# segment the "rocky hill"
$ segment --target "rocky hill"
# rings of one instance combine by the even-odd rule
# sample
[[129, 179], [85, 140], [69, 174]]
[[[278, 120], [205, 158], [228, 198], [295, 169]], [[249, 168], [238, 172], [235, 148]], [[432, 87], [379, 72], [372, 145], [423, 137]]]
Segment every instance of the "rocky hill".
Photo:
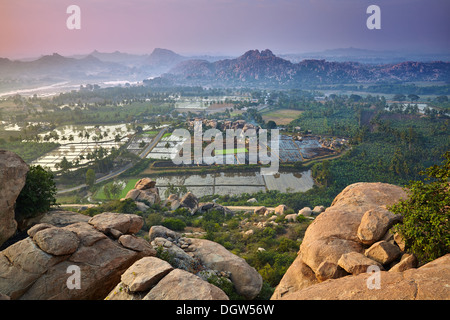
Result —
[[15, 217], [14, 207], [16, 200], [25, 184], [26, 175], [29, 169], [27, 164], [19, 157], [15, 153], [5, 150], [0, 150], [0, 188], [1, 192], [0, 197], [0, 246], [8, 239], [15, 234], [17, 228], [17, 224]]
[[276, 56], [269, 49], [261, 51], [257, 50], [248, 51], [236, 59], [228, 59], [212, 62], [204, 60], [189, 60], [181, 62], [162, 77], [171, 80], [174, 84], [195, 85], [252, 86], [292, 87], [308, 84], [331, 84], [386, 81], [450, 81], [450, 62], [404, 62], [396, 64], [372, 65], [349, 62], [333, 62], [310, 59], [294, 63]]
[[104, 62], [92, 55], [89, 55], [80, 59], [65, 57], [55, 53], [51, 55], [46, 55], [36, 60], [30, 61], [12, 61], [8, 59], [0, 59], [0, 79], [45, 80], [53, 79], [54, 80], [65, 80], [69, 81], [80, 80], [100, 80], [109, 79], [111, 75], [118, 76], [127, 76], [133, 73], [133, 70], [120, 64], [112, 62]]
[[349, 300], [364, 299], [450, 299], [450, 253], [417, 269], [417, 261], [414, 255], [406, 253], [403, 241], [399, 235], [389, 231], [395, 223], [401, 223], [401, 217], [393, 214], [385, 208], [407, 196], [401, 187], [380, 183], [356, 183], [345, 188], [334, 200], [331, 206], [316, 218], [307, 230], [296, 259], [284, 276], [272, 296], [272, 300], [319, 299], [344, 299]]
[[[208, 240], [183, 238], [178, 234], [162, 226], [154, 226], [149, 230], [149, 241], [134, 235], [143, 227], [144, 219], [138, 215], [106, 212], [91, 217], [77, 213], [61, 211], [51, 211], [33, 220], [34, 225], [27, 230], [28, 237], [7, 246], [0, 254], [0, 299], [43, 300], [55, 299], [64, 300], [116, 299], [187, 300], [199, 299], [204, 300], [215, 299], [225, 300], [229, 297], [220, 289], [206, 281], [212, 277], [217, 281], [229, 283], [239, 295], [247, 299], [253, 299], [258, 295], [262, 287], [262, 276], [243, 259], [233, 254], [219, 244]], [[2, 236], [5, 240], [15, 233], [16, 229], [13, 210], [15, 201], [23, 186], [28, 168], [16, 154], [2, 150], [0, 154], [0, 172], [2, 180], [2, 203], [0, 218], [6, 227], [2, 232]], [[136, 185], [133, 193], [144, 196], [148, 199], [159, 192], [150, 179], [141, 179]], [[193, 204], [188, 196], [180, 200], [179, 205], [188, 205]], [[171, 263], [156, 257], [157, 252]], [[153, 196], [150, 200], [159, 200]]]
[[0, 57], [0, 82], [8, 86], [12, 83], [24, 85], [40, 85], [64, 82], [81, 82], [91, 83], [125, 79], [129, 81], [142, 81], [151, 86], [172, 86], [177, 85], [194, 86], [199, 85], [203, 86], [293, 88], [301, 86], [328, 84], [369, 83], [388, 82], [388, 83], [420, 81], [428, 82], [441, 81], [448, 82], [450, 78], [450, 63], [441, 61], [415, 62], [411, 61], [385, 64], [365, 64], [348, 61], [339, 62], [320, 59], [305, 59], [294, 63], [275, 55], [269, 50], [250, 50], [236, 58], [228, 58], [208, 56], [188, 57], [180, 55], [170, 50], [157, 48], [149, 55], [136, 56], [118, 52], [106, 53], [93, 52], [87, 56], [65, 57], [58, 54], [46, 55], [31, 61], [14, 61]]

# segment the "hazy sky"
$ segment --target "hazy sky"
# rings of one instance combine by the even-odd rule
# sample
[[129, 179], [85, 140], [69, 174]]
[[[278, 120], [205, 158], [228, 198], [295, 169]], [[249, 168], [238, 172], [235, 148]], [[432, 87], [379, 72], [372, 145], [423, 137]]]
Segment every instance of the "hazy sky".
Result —
[[[450, 52], [450, 0], [125, 0], [0, 0], [0, 57], [19, 58], [38, 56], [55, 52], [65, 55], [87, 53], [96, 49], [102, 52], [150, 53], [156, 47], [171, 49], [182, 54], [221, 54], [238, 55], [250, 49], [270, 49], [275, 53], [289, 53], [319, 51], [326, 49], [353, 47], [380, 50], [443, 52]], [[366, 21], [369, 16], [366, 12], [367, 7], [374, 4], [381, 8], [381, 30], [369, 30], [366, 26]], [[81, 8], [81, 30], [69, 30], [66, 26], [66, 21], [70, 15], [66, 13], [67, 7], [74, 4]]]

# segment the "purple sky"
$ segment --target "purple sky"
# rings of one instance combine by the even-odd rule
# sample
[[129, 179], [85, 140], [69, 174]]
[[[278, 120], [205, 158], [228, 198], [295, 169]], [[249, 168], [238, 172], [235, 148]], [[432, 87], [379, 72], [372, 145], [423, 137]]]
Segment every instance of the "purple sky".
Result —
[[[450, 52], [450, 0], [125, 0], [0, 0], [0, 57], [19, 58], [38, 56], [55, 52], [65, 55], [87, 53], [96, 49], [102, 52], [118, 51], [138, 54], [149, 53], [156, 47], [170, 49], [182, 54], [221, 54], [238, 55], [250, 49], [271, 49], [275, 54], [319, 51], [327, 49], [353, 47], [378, 50], [441, 52]], [[371, 3], [381, 7], [381, 30], [368, 30], [366, 26], [366, 9]], [[69, 16], [66, 12], [67, 6], [77, 4], [81, 9], [81, 30], [67, 30], [66, 21]]]

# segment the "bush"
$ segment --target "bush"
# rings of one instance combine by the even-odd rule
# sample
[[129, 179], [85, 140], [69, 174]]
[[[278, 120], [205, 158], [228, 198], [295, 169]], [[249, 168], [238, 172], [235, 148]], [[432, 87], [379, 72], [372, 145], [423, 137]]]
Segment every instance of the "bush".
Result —
[[182, 231], [185, 229], [186, 225], [182, 220], [173, 218], [166, 218], [162, 223], [162, 225], [169, 229], [176, 231]]
[[158, 213], [152, 213], [148, 215], [145, 220], [147, 228], [149, 229], [153, 226], [157, 225], [161, 225], [162, 221], [162, 216]]
[[16, 205], [15, 212], [16, 220], [20, 221], [27, 218], [31, 218], [38, 215], [49, 211], [51, 206], [56, 204], [56, 199], [55, 197], [57, 189], [54, 180], [53, 174], [39, 165], [35, 166], [31, 165], [28, 173], [27, 173], [25, 185], [18, 197], [16, 201]]
[[244, 300], [244, 297], [240, 296], [235, 290], [233, 283], [229, 280], [225, 278], [216, 276], [217, 275], [212, 275], [206, 280], [210, 283], [221, 289], [228, 296], [230, 300]]
[[450, 174], [450, 151], [445, 154], [446, 159], [441, 166], [432, 166], [419, 174], [429, 176], [424, 180], [431, 182], [411, 181], [408, 187], [409, 198], [394, 205], [390, 209], [392, 212], [403, 215], [403, 224], [399, 224], [395, 228], [401, 235], [405, 242], [407, 250], [415, 254], [421, 263], [426, 263], [450, 252], [450, 232], [449, 228], [450, 188], [449, 182]]

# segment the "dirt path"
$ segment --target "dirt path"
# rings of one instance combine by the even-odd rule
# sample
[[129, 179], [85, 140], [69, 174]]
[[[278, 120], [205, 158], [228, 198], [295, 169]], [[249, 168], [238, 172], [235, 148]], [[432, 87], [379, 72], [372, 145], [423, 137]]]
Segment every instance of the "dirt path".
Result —
[[[260, 206], [224, 206], [233, 211], [253, 211], [256, 209], [262, 207]], [[271, 212], [275, 211], [275, 208], [273, 207], [266, 207], [267, 210]]]

